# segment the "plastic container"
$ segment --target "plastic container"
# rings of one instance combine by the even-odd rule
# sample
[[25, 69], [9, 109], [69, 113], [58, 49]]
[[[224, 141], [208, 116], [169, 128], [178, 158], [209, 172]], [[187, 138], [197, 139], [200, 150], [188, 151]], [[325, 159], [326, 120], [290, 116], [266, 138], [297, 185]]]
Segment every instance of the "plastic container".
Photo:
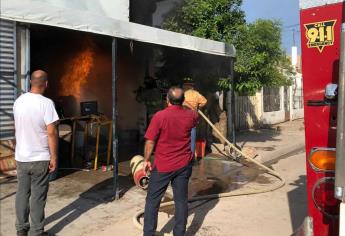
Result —
[[206, 144], [206, 140], [202, 139], [198, 139], [196, 142], [195, 155], [196, 158], [203, 158], [205, 155]]

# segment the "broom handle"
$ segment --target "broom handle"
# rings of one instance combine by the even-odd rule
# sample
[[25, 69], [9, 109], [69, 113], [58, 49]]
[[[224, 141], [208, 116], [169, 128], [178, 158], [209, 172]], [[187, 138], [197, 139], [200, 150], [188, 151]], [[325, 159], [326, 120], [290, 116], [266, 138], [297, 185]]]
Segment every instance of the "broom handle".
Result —
[[[207, 117], [200, 109], [197, 109], [197, 111], [203, 118], [211, 127], [221, 138], [224, 141], [231, 147], [237, 151], [242, 155], [247, 158], [245, 154], [242, 152], [226, 138], [223, 135], [216, 127]], [[189, 102], [185, 101], [183, 102], [188, 105], [188, 107], [192, 108], [193, 107]]]
[[[215, 126], [207, 117], [200, 109], [197, 109], [197, 111], [203, 118], [211, 127], [221, 138], [222, 139], [230, 146], [237, 149], [233, 144], [229, 142]], [[187, 104], [189, 108], [193, 108], [193, 107], [189, 102], [185, 101], [183, 102], [186, 104]]]
[[[226, 138], [224, 136], [215, 126], [207, 117], [202, 111], [198, 109], [197, 111], [203, 118], [211, 127], [219, 136], [222, 140], [228, 144], [230, 148], [232, 148], [243, 157], [248, 160], [256, 164], [264, 169], [269, 170], [267, 171], [271, 172], [273, 171], [256, 160], [250, 157], [244, 153], [238, 148], [233, 144]], [[191, 104], [186, 101], [183, 102], [185, 103], [191, 107], [193, 107]]]

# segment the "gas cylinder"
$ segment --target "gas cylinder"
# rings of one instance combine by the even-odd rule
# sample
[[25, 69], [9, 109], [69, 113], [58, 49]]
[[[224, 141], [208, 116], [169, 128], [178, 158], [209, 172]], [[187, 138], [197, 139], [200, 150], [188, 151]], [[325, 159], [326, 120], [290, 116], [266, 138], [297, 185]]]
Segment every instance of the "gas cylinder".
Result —
[[143, 189], [147, 189], [148, 185], [149, 178], [144, 169], [144, 157], [140, 155], [136, 155], [131, 159], [130, 164], [131, 169], [134, 181], [137, 186]]

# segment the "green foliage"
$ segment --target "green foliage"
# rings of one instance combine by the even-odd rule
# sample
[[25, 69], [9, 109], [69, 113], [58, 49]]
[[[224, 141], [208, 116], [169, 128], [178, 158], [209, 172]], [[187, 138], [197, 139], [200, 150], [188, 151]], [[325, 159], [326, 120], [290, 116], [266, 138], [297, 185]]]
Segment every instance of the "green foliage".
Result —
[[236, 36], [232, 41], [238, 51], [237, 58], [237, 63], [235, 63], [236, 81], [235, 89], [240, 92], [256, 90], [264, 86], [271, 87], [281, 86], [290, 84], [289, 76], [291, 75], [292, 71], [289, 61], [281, 47], [281, 25], [279, 21], [265, 20], [258, 20], [255, 22], [241, 26]]
[[218, 84], [219, 88], [226, 90], [232, 89], [231, 88], [231, 84], [230, 77], [228, 78], [221, 78], [218, 80]]
[[[242, 94], [253, 94], [255, 91], [264, 86], [273, 87], [291, 84], [289, 77], [293, 74], [289, 61], [281, 47], [281, 24], [279, 21], [265, 20], [258, 20], [253, 23], [245, 23], [245, 13], [240, 8], [242, 0], [185, 0], [183, 4], [177, 7], [173, 14], [169, 16], [163, 25], [163, 28], [174, 31], [200, 37], [221, 41], [234, 44], [237, 50], [237, 56], [235, 66], [235, 80], [234, 86], [236, 91]], [[220, 78], [218, 84], [221, 88], [226, 89], [230, 88], [230, 79]]]
[[166, 20], [163, 25], [163, 28], [173, 31], [200, 37], [221, 41], [226, 41], [226, 37], [235, 33], [238, 28], [236, 27], [245, 23], [245, 17], [244, 13], [240, 8], [243, 0], [185, 0]]

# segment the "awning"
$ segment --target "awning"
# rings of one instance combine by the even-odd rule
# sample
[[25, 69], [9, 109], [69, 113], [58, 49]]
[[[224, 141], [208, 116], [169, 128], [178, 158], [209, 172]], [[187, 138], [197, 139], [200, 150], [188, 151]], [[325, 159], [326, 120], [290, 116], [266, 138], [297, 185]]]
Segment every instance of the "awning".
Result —
[[14, 21], [46, 25], [64, 28], [74, 30], [88, 32], [120, 38], [160, 45], [196, 51], [209, 54], [230, 57], [235, 57], [236, 51], [233, 45], [226, 44], [221, 42], [199, 38], [156, 28], [133, 23], [119, 20], [89, 12], [72, 9], [67, 9], [50, 4], [46, 2], [31, 0], [1, 0], [0, 9], [0, 18]]

